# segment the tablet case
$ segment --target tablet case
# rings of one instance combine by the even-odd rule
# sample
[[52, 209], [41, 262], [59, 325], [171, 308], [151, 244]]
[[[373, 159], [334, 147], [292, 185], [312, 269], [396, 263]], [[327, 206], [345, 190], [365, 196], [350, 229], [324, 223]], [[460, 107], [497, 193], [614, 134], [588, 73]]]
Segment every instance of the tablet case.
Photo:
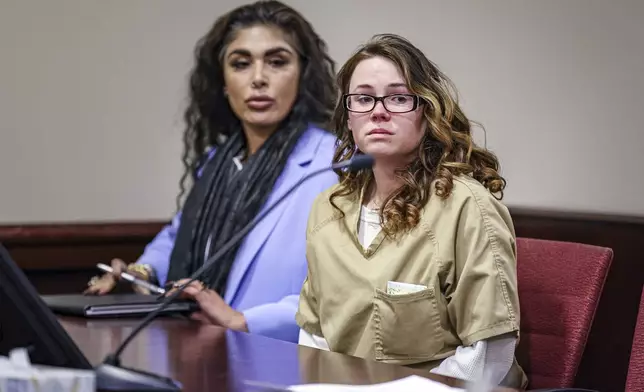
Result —
[[[55, 313], [62, 315], [67, 315], [84, 317], [89, 318], [112, 317], [142, 317], [153, 311], [160, 305], [162, 300], [155, 295], [131, 294], [112, 294], [97, 296], [93, 295], [71, 294], [63, 295], [45, 295], [41, 296], [46, 305]], [[161, 315], [190, 313], [198, 310], [199, 308], [196, 302], [188, 300], [176, 300], [163, 311]]]

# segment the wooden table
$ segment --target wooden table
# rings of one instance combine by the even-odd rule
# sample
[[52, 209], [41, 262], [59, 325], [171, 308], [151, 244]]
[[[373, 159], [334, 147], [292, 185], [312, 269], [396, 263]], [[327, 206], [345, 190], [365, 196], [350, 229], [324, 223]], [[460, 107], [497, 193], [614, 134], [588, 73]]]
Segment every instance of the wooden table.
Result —
[[[314, 383], [369, 384], [390, 381], [412, 375], [418, 375], [436, 380], [452, 386], [462, 386], [462, 381], [431, 374], [429, 372], [375, 362], [331, 352], [318, 350], [256, 335], [230, 331], [214, 326], [204, 326], [185, 320], [163, 319], [156, 321], [139, 335], [125, 351], [122, 360], [122, 365], [152, 372], [173, 378], [183, 384], [185, 392], [195, 391], [260, 391], [253, 383], [266, 383], [283, 387], [297, 384]], [[97, 364], [120, 343], [136, 324], [136, 320], [91, 320], [61, 317], [60, 322], [91, 362]]]

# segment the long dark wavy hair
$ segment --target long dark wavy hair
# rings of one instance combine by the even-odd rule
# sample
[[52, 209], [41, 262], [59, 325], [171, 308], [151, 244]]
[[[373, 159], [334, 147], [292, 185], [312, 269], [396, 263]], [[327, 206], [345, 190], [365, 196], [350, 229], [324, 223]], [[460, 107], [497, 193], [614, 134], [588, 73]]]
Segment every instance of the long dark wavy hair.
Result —
[[[327, 51], [327, 46], [304, 17], [295, 10], [279, 1], [259, 1], [239, 7], [218, 18], [208, 33], [199, 40], [194, 51], [195, 64], [189, 79], [189, 101], [184, 114], [185, 128], [183, 139], [184, 148], [182, 159], [185, 170], [179, 182], [180, 190], [177, 200], [177, 208], [180, 208], [189, 183], [196, 180], [197, 170], [201, 165], [209, 149], [241, 129], [238, 119], [233, 112], [224, 94], [223, 57], [226, 49], [238, 30], [257, 25], [264, 25], [277, 27], [285, 33], [298, 53], [301, 66], [299, 92], [290, 115], [286, 121], [294, 125], [299, 122], [306, 122], [326, 128], [332, 116], [336, 94], [334, 79], [335, 75], [335, 66]], [[284, 128], [294, 129], [298, 128], [287, 123]]]
[[[474, 144], [471, 133], [472, 123], [460, 108], [455, 87], [449, 79], [421, 51], [405, 38], [392, 34], [383, 34], [375, 36], [355, 52], [339, 71], [337, 83], [342, 93], [348, 93], [351, 78], [356, 67], [363, 60], [378, 56], [388, 59], [398, 66], [411, 92], [420, 97], [427, 130], [418, 147], [417, 156], [406, 168], [398, 173], [404, 184], [385, 200], [380, 212], [383, 229], [388, 235], [395, 235], [414, 228], [420, 220], [421, 210], [430, 198], [431, 183], [435, 181], [435, 196], [445, 199], [452, 193], [454, 176], [470, 175], [488, 189], [498, 199], [502, 199], [506, 181], [499, 173], [499, 161], [493, 153]], [[334, 155], [334, 163], [350, 158], [358, 151], [351, 132], [347, 127], [348, 113], [344, 106], [344, 100], [338, 100], [332, 122], [340, 142]], [[340, 186], [330, 197], [331, 204], [339, 210], [333, 202], [335, 198], [343, 196], [356, 196], [371, 182], [373, 175], [371, 171], [358, 172], [338, 171]]]

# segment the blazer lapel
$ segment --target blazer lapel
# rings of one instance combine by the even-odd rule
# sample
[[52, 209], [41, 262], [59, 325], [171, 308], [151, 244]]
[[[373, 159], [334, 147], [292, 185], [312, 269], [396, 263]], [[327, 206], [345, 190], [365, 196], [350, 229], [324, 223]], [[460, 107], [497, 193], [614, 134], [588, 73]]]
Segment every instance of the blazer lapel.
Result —
[[[243, 241], [229, 275], [225, 297], [225, 301], [229, 304], [233, 302], [248, 269], [254, 261], [259, 251], [269, 238], [284, 212], [292, 202], [293, 198], [287, 198], [263, 219], [247, 236]], [[261, 211], [274, 204], [276, 200], [303, 177], [308, 171], [308, 165], [313, 159], [321, 139], [318, 133], [309, 131], [304, 133], [290, 156], [281, 176], [277, 180], [270, 196]]]

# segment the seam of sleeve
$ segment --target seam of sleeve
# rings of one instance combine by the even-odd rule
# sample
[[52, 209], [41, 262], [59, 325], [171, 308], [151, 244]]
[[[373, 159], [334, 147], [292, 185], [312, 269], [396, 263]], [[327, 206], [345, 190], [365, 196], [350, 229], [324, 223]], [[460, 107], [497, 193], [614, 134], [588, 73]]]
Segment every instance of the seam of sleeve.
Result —
[[333, 213], [332, 215], [323, 220], [319, 223], [318, 223], [310, 230], [308, 234], [308, 238], [310, 239], [325, 226], [332, 221], [336, 219]]
[[519, 329], [514, 319], [510, 319], [512, 320], [507, 320], [496, 323], [485, 328], [481, 329], [462, 338], [461, 339], [464, 346], [470, 346], [477, 342], [504, 335], [513, 332], [517, 332]]
[[484, 228], [488, 241], [490, 244], [495, 266], [497, 273], [497, 278], [500, 282], [501, 289], [505, 303], [509, 318], [513, 321], [516, 321], [516, 315], [509, 299], [509, 295], [507, 289], [505, 274], [500, 266], [501, 261], [496, 233], [491, 224], [487, 210], [484, 206], [479, 196], [474, 189], [471, 188], [470, 185], [463, 181], [461, 181], [470, 191], [474, 200], [475, 201], [484, 224]]
[[335, 187], [334, 185], [318, 195], [312, 205], [309, 214], [309, 226], [314, 215], [316, 213], [321, 209], [325, 210], [330, 209], [329, 213], [323, 214], [327, 216], [317, 223], [315, 223], [312, 227], [307, 227], [307, 241], [321, 230], [325, 226], [331, 222], [338, 219], [337, 213], [331, 203], [330, 205], [329, 196]]

